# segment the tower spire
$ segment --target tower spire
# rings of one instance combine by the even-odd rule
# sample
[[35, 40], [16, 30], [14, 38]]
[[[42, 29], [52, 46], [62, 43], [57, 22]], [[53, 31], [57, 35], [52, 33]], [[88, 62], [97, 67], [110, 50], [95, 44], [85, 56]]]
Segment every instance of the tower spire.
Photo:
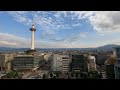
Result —
[[32, 28], [34, 28], [34, 21], [32, 21]]

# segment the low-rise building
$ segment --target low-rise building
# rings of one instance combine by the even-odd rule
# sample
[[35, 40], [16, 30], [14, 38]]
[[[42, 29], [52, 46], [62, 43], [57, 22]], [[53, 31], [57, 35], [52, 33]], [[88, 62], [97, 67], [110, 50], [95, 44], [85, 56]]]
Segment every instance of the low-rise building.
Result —
[[44, 60], [47, 61], [51, 60], [52, 58], [52, 54], [47, 53], [43, 55]]
[[10, 68], [11, 66], [11, 62], [13, 59], [14, 55], [12, 54], [0, 54], [0, 71], [8, 71], [12, 68]]
[[88, 71], [96, 71], [96, 60], [95, 56], [93, 56], [89, 55], [88, 59], [89, 57], [88, 62], [87, 66], [88, 64]]
[[20, 55], [22, 56], [18, 56], [14, 57], [14, 59], [12, 63], [12, 68], [15, 70], [36, 70], [34, 69], [39, 68], [39, 61], [40, 61], [38, 56], [26, 55]]

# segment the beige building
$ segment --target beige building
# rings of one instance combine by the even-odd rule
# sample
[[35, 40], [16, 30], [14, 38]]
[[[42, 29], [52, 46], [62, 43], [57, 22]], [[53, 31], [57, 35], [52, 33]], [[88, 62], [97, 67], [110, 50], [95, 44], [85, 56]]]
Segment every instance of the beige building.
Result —
[[63, 55], [57, 54], [53, 54], [52, 67], [51, 66], [52, 71], [59, 71], [64, 73], [69, 72], [70, 66], [70, 62], [69, 55]]
[[4, 71], [3, 70], [7, 71], [11, 70], [11, 62], [13, 59], [14, 55], [12, 54], [0, 54], [0, 71]]
[[89, 58], [88, 61], [88, 71], [93, 71], [97, 70], [96, 67], [96, 60], [95, 56], [88, 55], [90, 56], [87, 57]]
[[65, 73], [69, 72], [70, 68], [70, 60], [69, 55], [64, 55], [60, 56], [62, 57], [62, 72]]
[[47, 61], [51, 59], [52, 55], [48, 53], [46, 55], [45, 53], [43, 57], [45, 58], [43, 59]]

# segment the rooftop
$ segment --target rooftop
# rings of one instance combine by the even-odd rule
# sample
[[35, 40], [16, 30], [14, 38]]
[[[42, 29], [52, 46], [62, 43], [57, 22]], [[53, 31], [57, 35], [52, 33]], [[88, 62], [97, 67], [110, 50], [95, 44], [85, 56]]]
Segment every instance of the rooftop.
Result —
[[17, 55], [19, 56], [14, 56], [17, 57], [35, 57], [31, 55]]

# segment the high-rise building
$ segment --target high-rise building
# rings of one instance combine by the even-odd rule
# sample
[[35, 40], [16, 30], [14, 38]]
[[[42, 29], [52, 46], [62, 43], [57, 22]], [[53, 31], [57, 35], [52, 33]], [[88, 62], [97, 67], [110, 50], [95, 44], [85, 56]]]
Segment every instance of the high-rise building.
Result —
[[70, 66], [70, 60], [69, 55], [61, 55], [62, 61], [62, 72], [65, 73], [69, 72]]
[[70, 64], [71, 68], [71, 72], [72, 71], [78, 72], [77, 71], [79, 72], [84, 70], [84, 55], [78, 54], [79, 55], [75, 54], [73, 55], [72, 53], [71, 58], [71, 66]]
[[116, 47], [114, 50], [114, 55], [116, 59], [116, 61], [114, 65], [115, 77], [115, 79], [120, 79], [120, 47]]
[[53, 59], [51, 63], [52, 64], [51, 67], [52, 71], [62, 71], [62, 62], [61, 58], [59, 54], [53, 54]]
[[53, 54], [52, 67], [51, 66], [52, 71], [61, 71], [59, 72], [65, 73], [69, 72], [69, 68], [70, 62], [69, 55]]

